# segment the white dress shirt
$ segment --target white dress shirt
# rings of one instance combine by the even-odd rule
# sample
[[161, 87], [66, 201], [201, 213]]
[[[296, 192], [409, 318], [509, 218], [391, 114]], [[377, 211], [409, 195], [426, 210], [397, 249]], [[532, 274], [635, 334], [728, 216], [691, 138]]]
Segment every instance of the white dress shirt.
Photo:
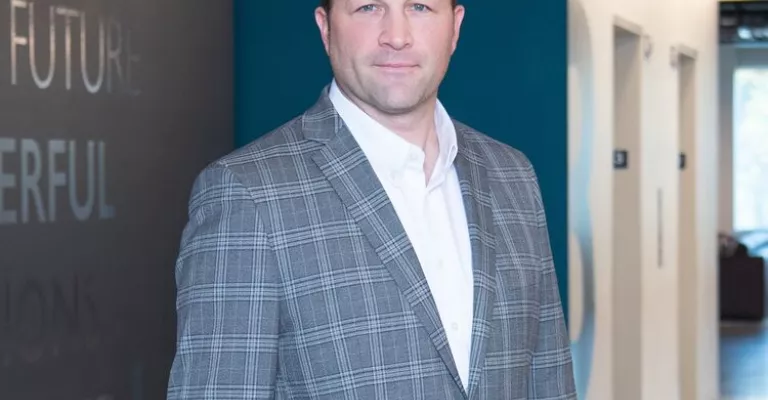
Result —
[[424, 151], [377, 122], [348, 99], [333, 81], [330, 88], [330, 98], [336, 110], [366, 155], [388, 196], [414, 248], [436, 304], [463, 386], [467, 388], [471, 345], [473, 306], [473, 282], [470, 241], [465, 211], [457, 174], [453, 163], [457, 153], [457, 144], [455, 127], [442, 104], [438, 101], [435, 117], [439, 154], [428, 184], [423, 166], [425, 158]]

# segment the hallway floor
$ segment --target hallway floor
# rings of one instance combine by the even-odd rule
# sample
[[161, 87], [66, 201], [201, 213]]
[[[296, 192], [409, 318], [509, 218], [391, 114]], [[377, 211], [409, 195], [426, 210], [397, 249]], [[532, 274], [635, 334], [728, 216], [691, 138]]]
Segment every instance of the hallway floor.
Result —
[[723, 400], [768, 400], [768, 320], [764, 323], [736, 323], [726, 322], [721, 324], [720, 333], [720, 385]]

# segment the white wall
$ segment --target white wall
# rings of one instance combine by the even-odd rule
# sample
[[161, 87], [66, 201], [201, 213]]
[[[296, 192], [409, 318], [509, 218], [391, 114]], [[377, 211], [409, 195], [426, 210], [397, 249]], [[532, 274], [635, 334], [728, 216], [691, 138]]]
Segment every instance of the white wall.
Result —
[[[717, 145], [717, 2], [713, 0], [569, 0], [569, 207], [570, 253], [569, 302], [571, 329], [578, 380], [586, 379], [585, 399], [622, 399], [621, 389], [614, 386], [618, 374], [612, 360], [614, 337], [614, 294], [612, 222], [614, 174], [612, 167], [613, 136], [613, 27], [617, 17], [636, 25], [648, 37], [652, 52], [642, 65], [641, 172], [641, 221], [642, 313], [638, 316], [642, 330], [641, 375], [642, 399], [680, 399], [679, 318], [681, 312], [695, 314], [696, 336], [688, 339], [696, 343], [695, 378], [691, 399], [714, 400], [718, 398], [718, 339], [716, 247], [718, 182]], [[678, 71], [670, 62], [671, 47], [680, 45], [693, 49], [696, 53], [697, 85], [695, 157], [690, 168], [696, 175], [697, 223], [696, 252], [698, 297], [693, 310], [679, 310], [678, 293], [677, 215], [678, 199]], [[663, 201], [660, 211], [657, 195], [660, 191]], [[657, 236], [661, 229], [661, 248]]]

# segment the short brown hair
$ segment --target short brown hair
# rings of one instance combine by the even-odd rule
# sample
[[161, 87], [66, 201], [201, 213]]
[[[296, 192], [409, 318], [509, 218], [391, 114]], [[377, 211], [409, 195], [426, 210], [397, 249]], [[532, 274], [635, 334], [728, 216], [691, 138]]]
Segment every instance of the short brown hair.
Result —
[[[332, 0], [320, 0], [320, 7], [324, 8], [327, 11], [329, 11], [331, 7], [332, 3]], [[457, 0], [452, 0], [452, 6], [455, 7], [456, 7], [457, 3]]]

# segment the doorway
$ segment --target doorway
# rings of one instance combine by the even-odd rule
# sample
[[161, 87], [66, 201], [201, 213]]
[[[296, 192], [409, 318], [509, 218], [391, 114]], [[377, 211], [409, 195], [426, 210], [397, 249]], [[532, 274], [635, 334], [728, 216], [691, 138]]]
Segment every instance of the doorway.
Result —
[[642, 67], [642, 31], [637, 25], [618, 19], [614, 26], [614, 97], [613, 101], [614, 113], [613, 137], [615, 146], [613, 184], [613, 237], [614, 299], [613, 312], [614, 346], [613, 359], [615, 379], [614, 398], [630, 400], [642, 399], [641, 386], [642, 359], [641, 344], [641, 247], [641, 165], [643, 157], [640, 151]]
[[681, 399], [697, 399], [697, 376], [698, 354], [696, 341], [698, 326], [697, 288], [700, 284], [698, 269], [697, 251], [696, 247], [698, 230], [696, 214], [696, 172], [694, 168], [696, 157], [695, 149], [696, 125], [697, 116], [696, 111], [697, 92], [696, 87], [696, 52], [681, 45], [678, 49], [678, 135], [679, 155], [678, 164], [679, 172], [678, 237], [679, 331], [679, 338], [681, 390]]

